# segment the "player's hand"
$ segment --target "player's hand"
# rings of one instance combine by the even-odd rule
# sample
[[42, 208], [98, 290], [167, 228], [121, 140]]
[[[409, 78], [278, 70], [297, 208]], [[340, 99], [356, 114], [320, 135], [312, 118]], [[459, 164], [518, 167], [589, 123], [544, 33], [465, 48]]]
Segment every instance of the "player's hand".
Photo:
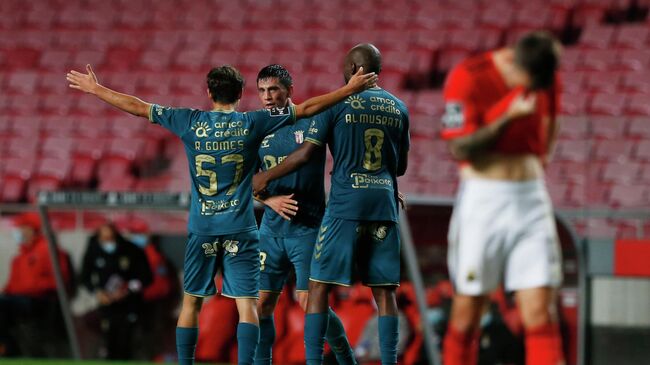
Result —
[[373, 87], [377, 86], [378, 76], [374, 72], [365, 74], [363, 74], [363, 67], [359, 67], [357, 71], [349, 80], [347, 85], [351, 90], [354, 93], [360, 92]]
[[407, 209], [406, 199], [406, 195], [403, 193], [398, 191], [398, 201], [403, 211]]
[[84, 74], [77, 71], [73, 70], [68, 73], [66, 77], [69, 82], [70, 82], [69, 87], [75, 89], [83, 91], [87, 93], [94, 93], [98, 85], [99, 85], [98, 80], [91, 66], [88, 64], [86, 67], [87, 74]]
[[265, 192], [266, 189], [268, 185], [268, 180], [264, 172], [259, 172], [253, 176], [252, 182], [253, 190], [253, 194], [256, 195], [260, 195]]
[[298, 202], [292, 199], [294, 194], [284, 195], [273, 196], [268, 198], [264, 200], [264, 204], [268, 206], [274, 210], [278, 214], [283, 218], [289, 221], [297, 214], [298, 208]]
[[109, 295], [106, 292], [99, 290], [96, 295], [97, 299], [101, 305], [109, 305], [112, 301]]
[[523, 94], [518, 95], [515, 99], [511, 102], [507, 111], [507, 118], [511, 120], [527, 116], [535, 112], [536, 106], [536, 95], [533, 93], [527, 95]]

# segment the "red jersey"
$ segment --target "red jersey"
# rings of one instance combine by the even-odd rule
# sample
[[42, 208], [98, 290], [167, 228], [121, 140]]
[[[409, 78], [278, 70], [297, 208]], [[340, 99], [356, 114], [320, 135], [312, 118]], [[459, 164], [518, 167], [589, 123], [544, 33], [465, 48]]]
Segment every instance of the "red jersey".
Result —
[[[512, 89], [508, 88], [493, 62], [492, 51], [469, 58], [458, 65], [449, 74], [444, 88], [445, 110], [443, 121], [442, 138], [447, 140], [471, 134], [482, 127], [496, 121], [506, 111], [513, 98], [527, 91], [520, 87]], [[557, 99], [559, 95], [557, 82], [551, 88], [534, 92], [536, 96], [536, 111], [532, 114], [509, 123], [503, 133], [492, 148], [492, 151], [505, 154], [535, 154], [541, 157], [547, 153], [549, 123], [555, 123], [555, 116], [559, 105]]]
[[151, 243], [144, 248], [144, 253], [146, 254], [152, 273], [153, 281], [144, 290], [143, 296], [145, 301], [152, 301], [165, 298], [170, 295], [172, 288], [172, 284], [170, 274], [164, 257]]
[[[47, 243], [43, 237], [37, 237], [35, 243], [30, 245], [22, 244], [18, 255], [12, 260], [8, 283], [4, 290], [4, 294], [37, 297], [56, 291], [56, 283], [53, 269], [51, 263]], [[59, 250], [59, 261], [64, 281], [67, 283], [70, 277], [66, 256], [63, 252]]]

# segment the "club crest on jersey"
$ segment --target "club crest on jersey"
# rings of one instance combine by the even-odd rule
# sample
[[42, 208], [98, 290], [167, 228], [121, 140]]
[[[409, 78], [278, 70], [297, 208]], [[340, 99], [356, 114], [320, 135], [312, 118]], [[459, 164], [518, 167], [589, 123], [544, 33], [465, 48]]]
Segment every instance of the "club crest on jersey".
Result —
[[364, 102], [365, 104], [365, 99], [358, 95], [354, 95], [349, 97], [348, 97], [345, 102], [345, 103], [350, 105], [353, 109], [358, 110], [363, 110], [365, 109]]
[[304, 141], [304, 132], [303, 130], [299, 130], [294, 132], [295, 140], [297, 144], [302, 144]]
[[386, 226], [378, 226], [375, 231], [374, 234], [375, 238], [378, 240], [382, 240], [386, 238], [387, 234], [388, 227]]
[[269, 110], [270, 116], [274, 117], [285, 116], [290, 114], [289, 108], [287, 107], [274, 107]]
[[211, 128], [207, 122], [196, 122], [190, 129], [194, 131], [197, 138], [204, 138], [208, 137], [209, 133], [211, 132]]
[[445, 112], [442, 118], [443, 127], [447, 129], [457, 129], [463, 127], [465, 122], [464, 117], [464, 109], [462, 104], [458, 102], [449, 102], [445, 104]]
[[223, 243], [223, 247], [225, 251], [229, 253], [231, 256], [235, 256], [238, 252], [239, 250], [239, 246], [238, 248], [239, 241], [231, 240], [225, 240]]

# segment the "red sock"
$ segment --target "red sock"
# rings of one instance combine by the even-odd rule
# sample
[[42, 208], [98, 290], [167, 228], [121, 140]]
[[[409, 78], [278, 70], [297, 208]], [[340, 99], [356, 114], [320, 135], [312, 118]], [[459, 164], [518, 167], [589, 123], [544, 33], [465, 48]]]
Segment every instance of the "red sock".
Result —
[[479, 333], [475, 332], [467, 334], [464, 334], [454, 329], [452, 325], [449, 325], [447, 331], [443, 344], [443, 361], [444, 365], [477, 365], [478, 353]]
[[549, 323], [538, 327], [526, 330], [525, 344], [526, 348], [526, 365], [559, 365], [565, 363], [562, 348], [562, 344], [560, 331], [558, 323]]

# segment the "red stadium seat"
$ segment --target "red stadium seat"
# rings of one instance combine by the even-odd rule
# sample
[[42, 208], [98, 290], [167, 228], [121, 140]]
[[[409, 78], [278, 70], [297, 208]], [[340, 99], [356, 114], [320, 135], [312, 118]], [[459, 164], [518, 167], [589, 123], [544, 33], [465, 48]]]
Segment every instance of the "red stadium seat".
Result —
[[644, 49], [638, 50], [624, 50], [620, 52], [617, 52], [619, 55], [618, 67], [623, 70], [634, 71], [638, 72], [647, 70], [647, 69], [650, 64], [650, 50]]
[[650, 40], [650, 28], [642, 25], [622, 25], [618, 27], [614, 42], [614, 45], [621, 48], [647, 49], [647, 41]]
[[584, 86], [586, 82], [587, 78], [585, 72], [577, 71], [565, 71], [561, 73], [560, 77], [562, 84], [562, 91], [567, 94], [578, 94], [584, 92]]
[[624, 118], [616, 117], [599, 116], [595, 116], [590, 119], [591, 128], [591, 132], [592, 136], [601, 138], [610, 139], [616, 139], [624, 137], [624, 132], [626, 128], [626, 121]]
[[[69, 62], [71, 61], [71, 54], [69, 51], [61, 50], [44, 50], [41, 56], [39, 64], [40, 68], [55, 71], [67, 70], [69, 66]], [[59, 73], [59, 79], [61, 76]]]
[[596, 159], [600, 161], [606, 161], [619, 162], [628, 160], [632, 155], [634, 144], [626, 140], [604, 140], [598, 142], [595, 146], [593, 156]]
[[15, 72], [10, 74], [7, 83], [7, 91], [10, 93], [14, 93], [28, 95], [33, 95], [35, 91], [38, 80], [38, 75], [34, 72], [25, 71], [23, 72]]
[[613, 40], [616, 28], [615, 27], [597, 26], [593, 26], [591, 25], [583, 29], [580, 39], [579, 43], [581, 47], [585, 48], [602, 49], [607, 49], [611, 44]]
[[40, 83], [39, 84], [39, 89], [41, 93], [50, 94], [55, 94], [64, 95], [67, 97], [71, 96], [69, 87], [67, 81], [61, 75], [61, 73], [46, 73], [39, 76]]
[[610, 50], [604, 49], [596, 49], [592, 50], [586, 50], [583, 52], [582, 63], [580, 69], [590, 71], [603, 71], [614, 70], [618, 62], [618, 54]]
[[607, 115], [618, 116], [623, 114], [624, 112], [627, 101], [627, 96], [620, 94], [608, 94], [598, 93], [600, 94], [595, 94], [591, 101], [589, 111], [594, 114], [603, 115]]
[[637, 115], [650, 116], [650, 97], [646, 94], [635, 94], [630, 97], [629, 102], [626, 109], [626, 113], [630, 115]]
[[635, 158], [639, 161], [650, 162], [650, 140], [643, 140], [638, 143], [635, 153]]
[[73, 139], [64, 137], [50, 137], [52, 138], [47, 138], [42, 141], [41, 150], [41, 155], [47, 158], [52, 158], [65, 159], [69, 158], [75, 142]]
[[610, 163], [605, 165], [602, 172], [602, 177], [603, 181], [607, 182], [611, 182], [619, 184], [629, 184], [635, 182], [639, 178], [641, 169], [641, 164], [633, 162], [617, 162], [615, 163]]
[[561, 70], [566, 71], [573, 71], [577, 69], [582, 65], [583, 57], [583, 51], [577, 48], [566, 48], [563, 52], [560, 62], [560, 66]]
[[589, 141], [583, 140], [578, 140], [576, 141], [559, 141], [556, 152], [555, 159], [562, 161], [587, 162], [589, 158], [590, 149], [591, 150]]
[[648, 189], [646, 185], [634, 185], [630, 186], [624, 185], [615, 185], [611, 190], [609, 202], [615, 207], [622, 207], [626, 208], [635, 207], [641, 208], [642, 207], [646, 207], [650, 201], [648, 197]]
[[583, 139], [587, 137], [589, 128], [589, 123], [587, 118], [583, 116], [564, 116], [564, 115], [559, 118], [560, 131], [559, 129], [559, 137], [563, 139]]
[[583, 115], [586, 110], [587, 100], [587, 96], [584, 94], [574, 94], [576, 95], [568, 94], [561, 94], [561, 114], [570, 115]]
[[171, 62], [171, 55], [169, 52], [160, 50], [152, 49], [143, 52], [139, 62], [138, 68], [144, 71], [155, 71], [157, 72], [165, 70], [168, 68]]
[[622, 86], [624, 91], [639, 93], [650, 94], [650, 72], [635, 72], [625, 74], [624, 77]]
[[631, 118], [628, 128], [627, 134], [632, 137], [650, 139], [650, 118], [642, 117], [637, 117], [635, 118]]
[[614, 94], [619, 91], [619, 86], [621, 83], [622, 78], [620, 73], [614, 72], [596, 72], [594, 73], [590, 73], [587, 79], [587, 83], [586, 87], [588, 92], [597, 92], [601, 93]]

